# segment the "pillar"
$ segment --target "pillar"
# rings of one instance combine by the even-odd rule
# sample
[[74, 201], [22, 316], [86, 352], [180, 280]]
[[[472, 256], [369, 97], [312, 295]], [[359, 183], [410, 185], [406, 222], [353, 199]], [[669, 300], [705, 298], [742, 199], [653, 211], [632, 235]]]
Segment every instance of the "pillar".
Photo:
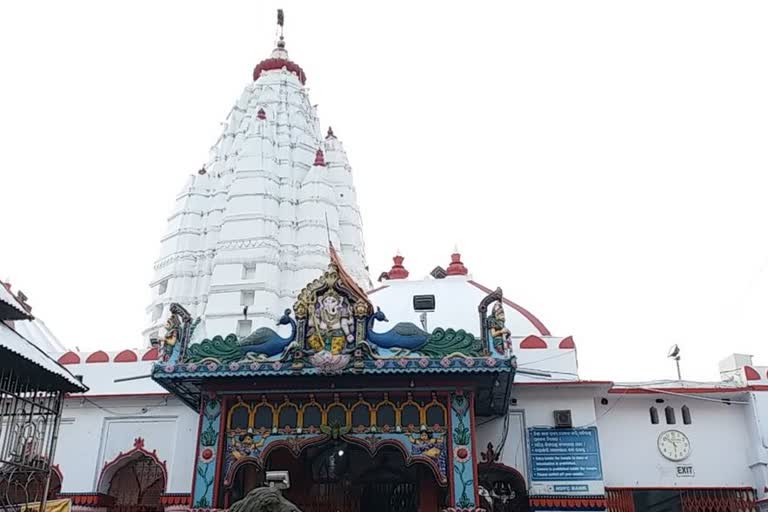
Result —
[[193, 475], [192, 508], [215, 508], [215, 493], [218, 485], [220, 465], [218, 453], [222, 437], [223, 402], [222, 398], [212, 393], [205, 393], [202, 398], [198, 436], [197, 455], [194, 465], [195, 471]]
[[450, 394], [450, 444], [451, 450], [449, 454], [450, 465], [449, 470], [450, 506], [455, 510], [475, 510], [478, 506], [478, 487], [476, 470], [477, 466], [475, 444], [474, 405], [474, 394], [460, 391]]

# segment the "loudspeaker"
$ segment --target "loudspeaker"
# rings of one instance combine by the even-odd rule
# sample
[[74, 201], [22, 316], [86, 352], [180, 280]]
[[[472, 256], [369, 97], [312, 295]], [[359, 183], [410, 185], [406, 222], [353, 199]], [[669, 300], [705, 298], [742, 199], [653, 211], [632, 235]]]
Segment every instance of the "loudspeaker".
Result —
[[571, 410], [553, 410], [554, 418], [554, 423], [556, 428], [570, 428], [573, 426], [572, 421], [572, 417]]

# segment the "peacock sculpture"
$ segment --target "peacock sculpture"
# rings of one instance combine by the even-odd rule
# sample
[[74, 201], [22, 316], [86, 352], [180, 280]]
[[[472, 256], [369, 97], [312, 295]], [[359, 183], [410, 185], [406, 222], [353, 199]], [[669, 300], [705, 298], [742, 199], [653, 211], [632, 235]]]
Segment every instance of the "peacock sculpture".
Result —
[[186, 353], [186, 362], [202, 362], [208, 360], [216, 361], [224, 364], [245, 359], [250, 354], [263, 358], [268, 358], [282, 353], [295, 338], [297, 327], [295, 320], [290, 315], [290, 309], [286, 309], [276, 325], [291, 325], [291, 334], [287, 337], [282, 337], [269, 327], [262, 327], [239, 341], [236, 335], [232, 334], [225, 337], [215, 336], [211, 339], [206, 339], [197, 344], [189, 346]]
[[457, 330], [437, 328], [430, 334], [412, 323], [400, 322], [387, 332], [379, 333], [373, 331], [374, 321], [385, 322], [389, 321], [379, 307], [378, 308], [368, 320], [366, 336], [368, 342], [379, 347], [391, 350], [401, 356], [416, 353], [426, 357], [438, 358], [458, 353], [468, 356], [478, 357], [482, 349], [474, 336], [461, 329]]

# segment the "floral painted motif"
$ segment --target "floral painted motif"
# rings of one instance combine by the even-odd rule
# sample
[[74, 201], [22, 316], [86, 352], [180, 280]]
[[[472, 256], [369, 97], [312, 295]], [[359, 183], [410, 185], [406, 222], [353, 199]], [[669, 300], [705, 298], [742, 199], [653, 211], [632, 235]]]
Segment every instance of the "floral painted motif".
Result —
[[212, 503], [213, 485], [215, 474], [216, 447], [218, 443], [220, 431], [221, 409], [222, 404], [220, 398], [214, 395], [209, 395], [204, 398], [203, 413], [201, 417], [201, 426], [198, 444], [198, 458], [195, 473], [193, 506], [200, 508], [210, 507]]
[[453, 467], [453, 498], [455, 505], [461, 509], [475, 508], [475, 488], [472, 449], [472, 434], [470, 430], [471, 418], [470, 401], [461, 393], [451, 394], [452, 443]]

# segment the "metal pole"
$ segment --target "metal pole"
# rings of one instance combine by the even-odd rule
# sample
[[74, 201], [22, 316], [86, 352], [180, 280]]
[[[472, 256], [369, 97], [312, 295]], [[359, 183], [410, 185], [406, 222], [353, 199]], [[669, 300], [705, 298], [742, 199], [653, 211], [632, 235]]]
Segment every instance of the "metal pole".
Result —
[[681, 376], [680, 365], [680, 358], [679, 356], [675, 358], [677, 371], [678, 379], [680, 381], [682, 380]]
[[61, 416], [63, 411], [64, 393], [60, 391], [57, 391], [58, 405], [56, 413], [51, 441], [48, 456], [48, 468], [46, 482], [44, 488], [44, 493], [42, 497], [39, 512], [45, 512], [47, 501], [53, 464], [58, 437]]

